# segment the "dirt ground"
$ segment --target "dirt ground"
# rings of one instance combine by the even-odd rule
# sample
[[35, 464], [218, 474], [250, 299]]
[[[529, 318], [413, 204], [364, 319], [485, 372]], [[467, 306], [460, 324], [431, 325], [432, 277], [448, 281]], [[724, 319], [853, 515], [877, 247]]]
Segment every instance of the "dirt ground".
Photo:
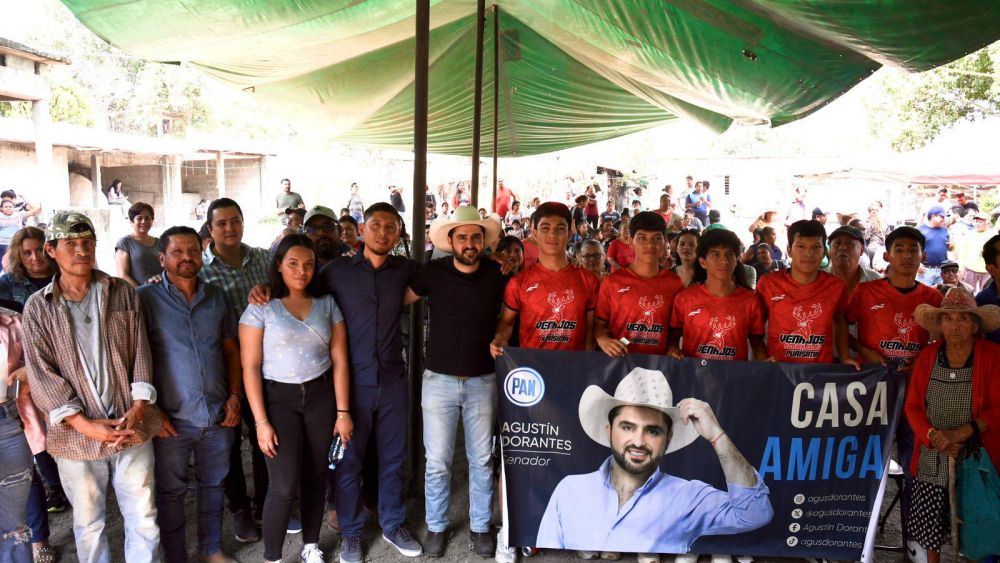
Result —
[[[480, 558], [473, 553], [468, 526], [468, 470], [463, 447], [460, 442], [456, 448], [453, 472], [450, 519], [452, 523], [452, 538], [444, 557], [437, 560], [445, 563], [493, 560]], [[59, 562], [76, 563], [71, 512], [50, 515], [51, 543], [60, 553]], [[263, 542], [240, 544], [233, 539], [232, 524], [227, 511], [224, 520], [223, 549], [226, 554], [241, 562], [255, 563], [263, 561]], [[376, 523], [368, 525], [365, 534], [365, 561], [405, 561], [410, 559], [402, 556], [384, 541]], [[113, 499], [113, 495], [109, 495], [109, 513], [106, 527], [115, 563], [124, 561], [123, 550], [124, 536], [122, 518]], [[412, 489], [418, 492], [408, 497], [407, 502], [410, 529], [419, 540], [425, 536], [422, 478], [418, 477]], [[326, 555], [325, 560], [335, 563], [341, 537], [324, 523], [320, 539], [320, 547]], [[899, 509], [897, 504], [887, 523], [885, 533], [877, 538], [876, 544], [898, 545], [901, 535], [899, 524]], [[574, 552], [551, 550], [520, 561], [533, 563], [581, 561]], [[196, 561], [195, 512], [195, 497], [193, 489], [187, 499], [189, 553], [192, 561]], [[297, 562], [301, 543], [301, 535], [288, 535], [285, 541], [284, 562]], [[902, 554], [876, 550], [875, 563], [895, 563], [903, 560]], [[895, 493], [895, 487], [890, 480], [885, 493], [884, 507], [888, 506]], [[778, 563], [794, 560], [756, 558], [757, 563]], [[248, 446], [244, 441], [244, 458], [248, 475], [250, 470]], [[494, 506], [494, 523], [500, 523], [499, 511]], [[624, 555], [622, 561], [635, 561], [634, 556]], [[672, 558], [665, 556], [660, 560], [670, 563]], [[435, 561], [431, 558], [420, 557], [424, 561]], [[709, 562], [709, 557], [703, 557], [701, 562]], [[462, 435], [459, 431], [459, 443]]]

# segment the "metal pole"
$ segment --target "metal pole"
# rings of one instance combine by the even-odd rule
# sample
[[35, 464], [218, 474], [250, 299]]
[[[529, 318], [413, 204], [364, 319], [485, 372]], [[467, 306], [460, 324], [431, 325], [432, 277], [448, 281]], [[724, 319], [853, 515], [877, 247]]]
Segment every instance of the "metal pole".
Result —
[[474, 207], [478, 207], [478, 196], [480, 181], [479, 174], [481, 135], [483, 65], [483, 58], [485, 14], [485, 0], [477, 0], [475, 69], [474, 92], [474, 114], [472, 148], [472, 159], [471, 202]]
[[[414, 107], [414, 163], [412, 221], [411, 252], [414, 260], [422, 263], [424, 256], [425, 237], [424, 228], [426, 218], [424, 205], [427, 181], [428, 82], [429, 48], [429, 28], [430, 0], [416, 0]], [[416, 474], [423, 456], [421, 444], [421, 386], [423, 367], [423, 349], [424, 309], [422, 301], [417, 301], [410, 308], [409, 370], [410, 398], [410, 436], [411, 487], [417, 483]]]
[[491, 211], [496, 212], [496, 204], [498, 181], [498, 125], [499, 103], [499, 53], [500, 49], [499, 40], [499, 5], [492, 5], [493, 15], [493, 118], [493, 158]]

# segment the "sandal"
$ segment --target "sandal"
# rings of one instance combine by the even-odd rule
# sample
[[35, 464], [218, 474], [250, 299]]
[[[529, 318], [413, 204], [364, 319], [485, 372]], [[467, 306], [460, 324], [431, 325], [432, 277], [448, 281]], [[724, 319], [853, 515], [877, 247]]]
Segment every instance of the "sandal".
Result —
[[33, 558], [35, 563], [56, 563], [57, 559], [57, 553], [54, 548], [47, 544], [32, 545]]

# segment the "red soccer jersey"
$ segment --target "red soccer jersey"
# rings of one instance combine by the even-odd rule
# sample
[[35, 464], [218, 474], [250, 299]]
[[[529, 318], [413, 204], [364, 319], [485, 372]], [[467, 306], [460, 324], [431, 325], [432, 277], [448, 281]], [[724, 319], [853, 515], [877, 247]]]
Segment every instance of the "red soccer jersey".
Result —
[[619, 238], [612, 241], [607, 250], [607, 256], [615, 261], [622, 269], [627, 268], [634, 262], [635, 256], [634, 251], [629, 243], [624, 242]]
[[505, 306], [519, 313], [520, 327], [519, 332], [520, 346], [527, 348], [555, 350], [580, 351], [585, 349], [587, 328], [586, 323], [587, 313], [594, 310], [600, 282], [594, 273], [578, 267], [568, 266], [558, 271], [549, 270], [539, 262], [523, 270], [508, 283], [504, 298]]
[[769, 354], [780, 362], [807, 363], [831, 363], [835, 346], [834, 320], [836, 315], [846, 313], [847, 307], [847, 293], [846, 284], [834, 275], [821, 271], [814, 282], [804, 285], [793, 280], [788, 270], [768, 274], [758, 282], [757, 291], [763, 307], [767, 313], [767, 344]]
[[943, 297], [940, 291], [920, 283], [911, 291], [904, 293], [892, 286], [886, 278], [859, 284], [852, 296], [848, 310], [848, 321], [857, 324], [857, 338], [862, 345], [882, 354], [888, 363], [898, 366], [910, 363], [920, 352], [929, 340], [929, 333], [916, 323], [913, 314], [917, 305], [924, 303], [937, 307], [941, 304]]
[[675, 300], [670, 326], [675, 329], [682, 330], [682, 351], [685, 356], [713, 360], [745, 360], [749, 359], [748, 336], [764, 336], [763, 312], [757, 296], [750, 290], [738, 287], [727, 297], [719, 297], [711, 294], [701, 283], [691, 285], [680, 293]]
[[608, 323], [610, 335], [614, 338], [626, 337], [629, 341], [628, 350], [633, 353], [665, 354], [667, 345], [667, 329], [675, 296], [683, 289], [683, 283], [674, 272], [665, 269], [652, 278], [642, 279], [629, 269], [620, 269], [606, 277], [601, 284], [594, 316]]

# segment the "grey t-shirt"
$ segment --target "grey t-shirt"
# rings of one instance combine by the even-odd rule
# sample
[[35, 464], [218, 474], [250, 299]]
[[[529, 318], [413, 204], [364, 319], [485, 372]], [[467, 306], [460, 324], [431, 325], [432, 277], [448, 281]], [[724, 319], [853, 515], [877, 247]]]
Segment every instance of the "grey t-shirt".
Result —
[[302, 197], [296, 192], [289, 192], [288, 194], [280, 193], [276, 198], [276, 207], [285, 209], [290, 208], [296, 208], [304, 203]]
[[93, 281], [86, 296], [79, 302], [71, 301], [63, 297], [64, 303], [69, 311], [76, 349], [81, 365], [91, 384], [91, 390], [94, 396], [103, 407], [107, 418], [113, 418], [125, 414], [113, 412], [114, 397], [108, 361], [101, 339], [101, 324], [100, 313], [102, 297], [100, 284]]
[[152, 237], [152, 246], [146, 246], [130, 236], [124, 236], [116, 244], [114, 249], [123, 251], [129, 256], [130, 270], [130, 276], [140, 284], [145, 284], [148, 279], [163, 272], [158, 257], [158, 237]]

